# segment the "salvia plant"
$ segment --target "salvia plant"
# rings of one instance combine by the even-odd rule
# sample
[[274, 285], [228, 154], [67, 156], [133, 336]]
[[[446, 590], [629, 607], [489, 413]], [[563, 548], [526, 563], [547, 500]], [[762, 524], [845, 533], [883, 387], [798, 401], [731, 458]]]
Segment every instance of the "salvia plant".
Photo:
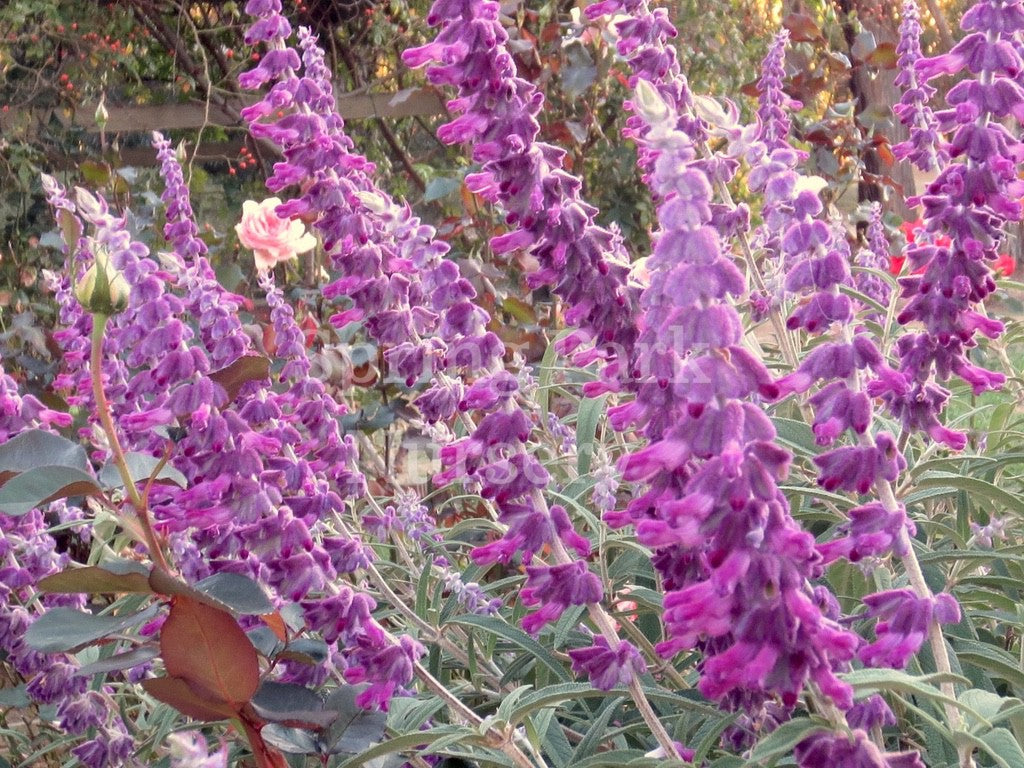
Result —
[[[276, 0], [247, 0], [247, 131], [276, 157], [264, 201], [246, 201], [235, 230], [256, 265], [252, 296], [237, 295], [220, 283], [193, 208], [179, 150], [157, 133], [163, 236], [141, 232], [120, 200], [44, 173], [40, 181], [63, 244], [65, 270], [47, 276], [58, 315], [51, 339], [60, 367], [47, 393], [29, 392], [12, 360], [0, 378], [0, 765], [196, 766], [655, 766], [850, 768], [1024, 767], [1024, 651], [1021, 601], [1021, 419], [1012, 322], [1011, 234], [1023, 215], [1024, 2], [977, 0], [962, 17], [963, 36], [949, 52], [926, 56], [916, 0], [901, 3], [893, 118], [907, 130], [891, 161], [915, 164], [928, 180], [905, 203], [921, 217], [898, 230], [877, 201], [850, 213], [812, 170], [800, 102], [787, 94], [787, 51], [814, 39], [805, 16], [774, 36], [748, 105], [692, 92], [669, 10], [641, 0], [591, 2], [573, 22], [629, 88], [620, 140], [631, 145], [655, 215], [649, 237], [633, 243], [599, 216], [567, 150], [545, 140], [545, 93], [521, 72], [503, 6], [491, 0], [435, 0], [425, 20], [434, 38], [401, 57], [449, 101], [436, 138], [466, 152], [465, 194], [495, 219], [478, 259], [523, 256], [525, 288], [553, 301], [546, 354], [529, 360], [507, 342], [461, 247], [400, 198], [347, 134], [321, 42]], [[426, 477], [396, 471], [377, 433], [357, 427], [370, 390], [338, 385], [317, 361], [357, 343], [371, 349], [379, 377], [404, 398], [399, 417], [429, 443]], [[300, 253], [313, 256], [319, 319], [312, 335], [298, 314], [288, 266]]]

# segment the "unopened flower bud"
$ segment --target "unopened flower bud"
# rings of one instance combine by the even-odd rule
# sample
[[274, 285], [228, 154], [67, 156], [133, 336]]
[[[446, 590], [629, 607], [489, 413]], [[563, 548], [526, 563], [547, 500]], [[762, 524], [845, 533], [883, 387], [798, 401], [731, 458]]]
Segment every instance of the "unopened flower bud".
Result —
[[93, 264], [75, 286], [75, 296], [87, 311], [110, 316], [119, 312], [127, 307], [130, 295], [130, 287], [124, 275], [113, 266], [107, 253], [99, 250]]
[[102, 130], [107, 124], [109, 117], [109, 113], [105, 105], [105, 97], [101, 97], [100, 101], [97, 106], [94, 115], [94, 119], [98, 127]]
[[654, 85], [644, 79], [639, 79], [636, 84], [633, 102], [634, 106], [647, 123], [654, 125], [664, 122], [669, 116], [668, 107]]

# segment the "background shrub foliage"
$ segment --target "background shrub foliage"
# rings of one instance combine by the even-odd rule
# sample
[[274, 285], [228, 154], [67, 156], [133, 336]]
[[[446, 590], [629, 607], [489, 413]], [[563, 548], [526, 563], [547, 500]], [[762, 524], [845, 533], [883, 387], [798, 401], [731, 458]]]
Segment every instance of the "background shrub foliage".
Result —
[[[654, 14], [646, 2], [296, 2], [278, 15], [275, 3], [14, 0], [0, 9], [0, 227], [0, 358], [0, 765], [575, 765], [1024, 766], [1021, 523], [1018, 231], [1023, 9], [1019, 2], [923, 3], [915, 31], [915, 3], [666, 3]], [[244, 201], [280, 198], [278, 213], [317, 234], [319, 247], [261, 274], [236, 231]], [[337, 94], [373, 92], [396, 104], [423, 87], [458, 100], [445, 115], [338, 121], [330, 88]], [[193, 103], [234, 117], [160, 135], [107, 129], [111, 113], [128, 106]], [[989, 38], [963, 54], [978, 28]]]

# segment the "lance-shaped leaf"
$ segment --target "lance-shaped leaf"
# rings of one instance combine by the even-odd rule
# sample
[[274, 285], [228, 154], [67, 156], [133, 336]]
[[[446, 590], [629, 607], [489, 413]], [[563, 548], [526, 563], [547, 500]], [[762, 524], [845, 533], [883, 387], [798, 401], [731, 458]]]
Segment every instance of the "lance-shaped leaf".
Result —
[[157, 615], [160, 609], [159, 605], [152, 605], [141, 611], [125, 615], [97, 615], [62, 607], [51, 609], [35, 620], [25, 633], [25, 642], [34, 649], [43, 652], [71, 652], [149, 621]]
[[253, 709], [263, 720], [293, 728], [303, 728], [316, 730], [330, 725], [338, 716], [338, 712], [324, 708], [324, 701], [315, 691], [300, 685], [267, 681], [262, 684], [250, 703]]
[[128, 651], [110, 656], [79, 668], [79, 674], [86, 676], [129, 669], [139, 666], [159, 656], [159, 648], [155, 644], [140, 645]]
[[[125, 455], [125, 461], [132, 479], [137, 483], [149, 480], [162, 459], [148, 454], [137, 452], [130, 452]], [[116, 464], [110, 463], [102, 467], [98, 477], [100, 484], [107, 488], [120, 488], [124, 486], [123, 479]], [[188, 486], [188, 480], [180, 471], [169, 465], [164, 465], [156, 475], [155, 480], [173, 483], [183, 488]]]
[[315, 754], [322, 754], [324, 751], [322, 743], [314, 733], [297, 727], [290, 727], [274, 723], [269, 723], [261, 729], [260, 734], [266, 743], [285, 753], [310, 755]]
[[337, 690], [327, 699], [326, 708], [335, 710], [338, 716], [323, 739], [329, 746], [330, 754], [345, 753], [359, 753], [380, 740], [384, 733], [387, 720], [387, 713], [363, 709], [356, 702], [356, 698], [365, 686], [344, 685]]
[[166, 671], [172, 677], [179, 677], [187, 681], [196, 693], [204, 697], [229, 703], [237, 707], [249, 701], [259, 685], [258, 656], [253, 645], [229, 612], [183, 596], [175, 596], [169, 614], [161, 632], [160, 645]]
[[42, 592], [70, 594], [85, 593], [89, 594], [144, 593], [152, 593], [153, 589], [149, 585], [149, 569], [140, 563], [127, 560], [118, 560], [104, 563], [98, 566], [71, 567], [41, 579], [37, 586]]

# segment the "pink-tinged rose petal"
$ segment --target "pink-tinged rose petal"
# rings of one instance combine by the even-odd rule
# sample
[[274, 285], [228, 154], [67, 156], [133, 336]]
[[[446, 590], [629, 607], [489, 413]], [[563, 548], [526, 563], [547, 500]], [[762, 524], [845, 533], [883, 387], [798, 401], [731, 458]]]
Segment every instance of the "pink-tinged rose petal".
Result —
[[251, 201], [244, 201], [242, 218], [235, 228], [241, 243], [254, 252], [255, 263], [259, 272], [268, 271], [278, 264], [291, 259], [314, 248], [317, 242], [315, 237], [305, 231], [305, 227], [301, 221], [280, 218], [275, 211], [282, 204], [279, 198], [273, 197], [258, 203]]

